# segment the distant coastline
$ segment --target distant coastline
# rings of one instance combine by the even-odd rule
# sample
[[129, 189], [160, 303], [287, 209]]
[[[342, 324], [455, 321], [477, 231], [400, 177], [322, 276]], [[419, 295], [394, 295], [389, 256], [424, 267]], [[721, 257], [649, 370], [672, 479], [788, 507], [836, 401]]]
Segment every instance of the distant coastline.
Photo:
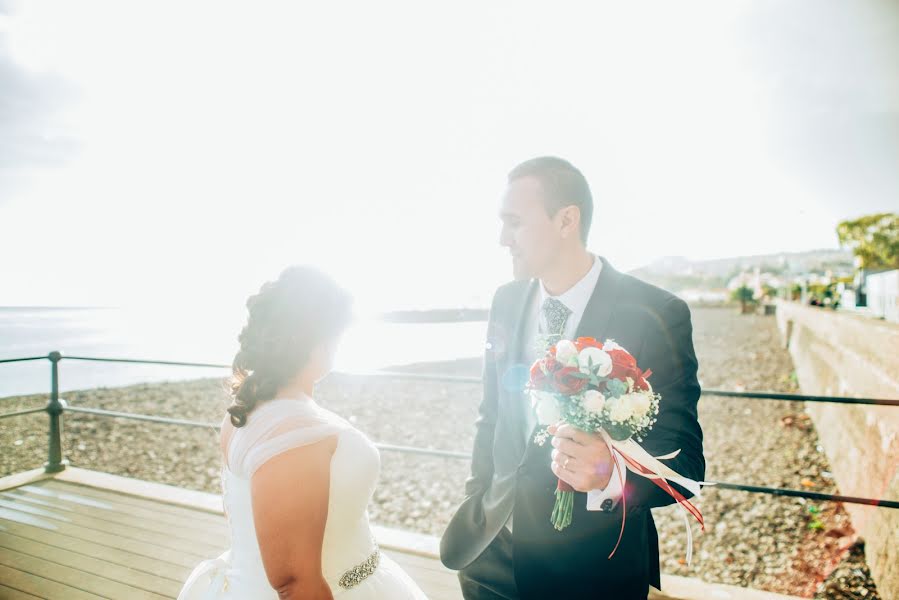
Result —
[[[489, 313], [488, 309], [470, 308], [447, 308], [445, 309], [402, 310], [381, 312], [376, 316], [377, 320], [390, 323], [438, 323], [461, 322], [479, 322], [486, 321]], [[19, 311], [60, 311], [83, 310], [117, 310], [122, 307], [108, 306], [0, 306], [0, 311], [8, 312]]]
[[119, 307], [107, 306], [0, 306], [0, 311], [12, 311], [35, 310], [47, 311], [56, 310], [109, 310], [118, 308]]
[[464, 308], [462, 309], [406, 310], [385, 312], [377, 316], [379, 320], [390, 323], [438, 323], [461, 322], [479, 322], [486, 321], [489, 313], [488, 309], [478, 309]]

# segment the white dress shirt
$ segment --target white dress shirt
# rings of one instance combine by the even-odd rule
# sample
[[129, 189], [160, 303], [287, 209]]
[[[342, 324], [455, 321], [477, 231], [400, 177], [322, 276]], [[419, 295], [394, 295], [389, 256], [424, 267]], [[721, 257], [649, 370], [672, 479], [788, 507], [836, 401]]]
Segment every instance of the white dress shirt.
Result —
[[[554, 296], [547, 291], [542, 281], [540, 282], [539, 293], [532, 307], [530, 323], [526, 325], [524, 339], [529, 346], [525, 348], [525, 357], [536, 358], [533, 348], [537, 333], [544, 334], [548, 329], [542, 307], [546, 299], [552, 297], [564, 304], [571, 312], [566, 322], [562, 335], [563, 339], [573, 340], [586, 308], [598, 282], [603, 262], [594, 256], [593, 265], [584, 277], [562, 294]], [[606, 488], [589, 491], [587, 495], [587, 509], [593, 511], [602, 510], [602, 503], [608, 499], [612, 501], [611, 507], [616, 506], [622, 495], [621, 485], [618, 475], [617, 466], [613, 464], [612, 476]], [[529, 436], [536, 424], [536, 416], [529, 406], [525, 412], [528, 419], [525, 435]], [[506, 526], [511, 530], [511, 516]]]

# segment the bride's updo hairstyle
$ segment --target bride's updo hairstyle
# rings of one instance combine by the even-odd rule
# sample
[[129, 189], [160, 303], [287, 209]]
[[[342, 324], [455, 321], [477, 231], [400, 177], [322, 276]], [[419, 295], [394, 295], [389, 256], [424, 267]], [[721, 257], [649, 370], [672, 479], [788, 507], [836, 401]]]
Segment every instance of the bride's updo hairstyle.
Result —
[[239, 336], [240, 348], [233, 360], [231, 386], [232, 405], [227, 409], [232, 424], [236, 427], [245, 426], [248, 416], [259, 404], [273, 399], [279, 389], [290, 382], [307, 363], [313, 351], [322, 344], [337, 337], [349, 323], [351, 312], [351, 297], [329, 277], [313, 268], [302, 266], [292, 266], [283, 271], [277, 280], [264, 283], [259, 292], [247, 299], [248, 319]]

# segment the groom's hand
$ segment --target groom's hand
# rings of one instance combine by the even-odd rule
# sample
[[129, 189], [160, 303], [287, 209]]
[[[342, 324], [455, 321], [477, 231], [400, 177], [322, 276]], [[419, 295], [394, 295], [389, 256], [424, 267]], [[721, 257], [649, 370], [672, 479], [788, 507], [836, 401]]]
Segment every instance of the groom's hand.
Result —
[[547, 431], [553, 435], [552, 470], [554, 474], [580, 492], [605, 489], [610, 480], [614, 465], [614, 461], [606, 444], [599, 435], [587, 433], [568, 424], [551, 425]]

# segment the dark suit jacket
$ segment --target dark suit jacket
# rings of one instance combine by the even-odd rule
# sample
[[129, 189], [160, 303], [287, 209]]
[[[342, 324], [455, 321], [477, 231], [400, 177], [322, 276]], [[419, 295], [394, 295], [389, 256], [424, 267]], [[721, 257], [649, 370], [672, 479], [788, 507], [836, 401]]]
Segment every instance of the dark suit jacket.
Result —
[[[522, 361], [526, 340], [522, 339], [528, 308], [537, 296], [537, 280], [511, 282], [496, 291], [489, 317], [483, 395], [476, 427], [471, 474], [465, 485], [466, 496], [441, 540], [441, 559], [448, 568], [464, 569], [484, 551], [513, 513], [514, 573], [522, 599], [542, 599], [566, 595], [571, 598], [645, 599], [649, 584], [660, 587], [658, 536], [649, 508], [670, 504], [675, 501], [650, 481], [630, 473], [626, 484], [627, 518], [623, 539], [613, 559], [607, 559], [619, 535], [622, 504], [607, 512], [586, 510], [586, 494], [576, 493], [572, 525], [559, 533], [550, 523], [556, 480], [550, 469], [552, 445], [539, 446], [522, 434], [530, 404], [523, 390], [530, 366]], [[705, 468], [697, 406], [700, 394], [690, 312], [685, 302], [668, 292], [615, 270], [603, 257], [600, 277], [577, 330], [576, 335], [615, 340], [634, 355], [642, 369], [652, 369], [651, 384], [662, 397], [657, 423], [642, 444], [651, 454], [658, 455], [681, 449], [679, 456], [665, 463], [686, 477], [701, 481]]]

